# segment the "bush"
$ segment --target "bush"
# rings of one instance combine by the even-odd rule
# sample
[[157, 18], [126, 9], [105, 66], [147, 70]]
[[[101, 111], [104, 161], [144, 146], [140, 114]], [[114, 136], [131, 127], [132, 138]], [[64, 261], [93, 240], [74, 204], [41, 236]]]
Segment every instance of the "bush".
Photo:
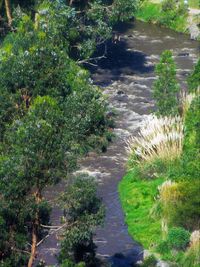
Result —
[[159, 188], [159, 202], [161, 206], [161, 211], [163, 222], [170, 226], [180, 226], [190, 230], [193, 230], [198, 227], [199, 223], [200, 213], [200, 209], [199, 188], [199, 181], [189, 182], [186, 181], [177, 183], [169, 181], [165, 181]]
[[158, 245], [156, 249], [158, 253], [164, 254], [168, 252], [169, 252], [169, 245], [167, 241], [168, 240], [162, 240]]
[[174, 225], [182, 226], [187, 229], [191, 230], [195, 230], [199, 227], [200, 219], [200, 208], [199, 187], [199, 181], [194, 181], [192, 182], [182, 182], [178, 184], [178, 190], [180, 193], [180, 195], [176, 203], [172, 203], [171, 206], [171, 210], [172, 210], [174, 206], [174, 212], [172, 217], [172, 221]]
[[179, 250], [181, 249], [185, 249], [188, 244], [189, 244], [190, 238], [190, 233], [188, 231], [181, 227], [175, 227], [170, 229], [168, 234], [167, 241], [171, 249], [175, 249]]
[[162, 11], [166, 12], [169, 11], [177, 9], [176, 8], [176, 1], [174, 0], [165, 0], [163, 1], [162, 2]]
[[145, 267], [155, 267], [157, 263], [157, 261], [154, 255], [152, 255], [148, 256], [148, 257], [144, 259], [143, 264], [140, 266]]
[[67, 259], [63, 261], [61, 265], [61, 267], [85, 267], [86, 266], [84, 262], [79, 262], [81, 263], [76, 264], [70, 260]]

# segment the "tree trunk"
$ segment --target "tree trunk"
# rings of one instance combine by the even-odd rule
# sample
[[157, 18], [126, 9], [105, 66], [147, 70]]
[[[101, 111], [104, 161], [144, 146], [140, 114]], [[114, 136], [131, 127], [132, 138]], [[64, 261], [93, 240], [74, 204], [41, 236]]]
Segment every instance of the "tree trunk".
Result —
[[33, 226], [32, 233], [32, 242], [31, 253], [28, 264], [28, 267], [32, 267], [36, 254], [37, 238], [37, 230], [36, 221]]
[[[33, 223], [32, 234], [32, 238], [31, 253], [28, 264], [28, 267], [32, 267], [36, 256], [36, 251], [38, 238], [38, 232], [40, 224], [39, 215], [39, 211], [38, 209], [36, 210], [35, 219]], [[41, 192], [38, 188], [37, 190], [34, 195], [35, 195], [35, 199], [37, 206], [41, 201], [42, 199]]]
[[11, 9], [10, 0], [5, 0], [5, 5], [8, 22], [8, 25], [11, 26], [12, 20]]

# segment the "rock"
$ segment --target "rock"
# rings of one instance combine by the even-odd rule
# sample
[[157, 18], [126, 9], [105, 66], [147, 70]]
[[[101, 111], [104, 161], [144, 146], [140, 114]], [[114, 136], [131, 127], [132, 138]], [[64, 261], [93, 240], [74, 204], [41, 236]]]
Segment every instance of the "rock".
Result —
[[116, 94], [120, 95], [124, 95], [125, 93], [121, 90], [120, 90], [116, 92], [118, 93]]
[[158, 261], [157, 265], [155, 266], [160, 267], [170, 267], [170, 265], [166, 262], [162, 261]]
[[183, 52], [181, 53], [179, 53], [178, 56], [180, 57], [184, 57], [189, 56], [189, 53], [185, 52], [186, 53]]
[[151, 253], [147, 250], [144, 250], [143, 253], [143, 257], [144, 259], [147, 258], [153, 254]]
[[139, 261], [138, 262], [137, 260], [136, 265], [142, 265], [143, 263], [141, 260]]

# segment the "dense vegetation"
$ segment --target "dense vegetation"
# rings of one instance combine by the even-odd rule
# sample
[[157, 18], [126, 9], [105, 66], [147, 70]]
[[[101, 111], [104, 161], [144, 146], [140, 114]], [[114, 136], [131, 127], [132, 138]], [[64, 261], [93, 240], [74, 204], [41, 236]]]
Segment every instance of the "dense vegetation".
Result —
[[[45, 188], [67, 178], [76, 167], [78, 159], [93, 149], [104, 152], [112, 135], [113, 122], [108, 115], [107, 102], [99, 88], [93, 84], [89, 73], [83, 66], [93, 64], [106, 53], [107, 40], [112, 39], [112, 30], [115, 24], [132, 18], [137, 6], [138, 0], [68, 0], [42, 0], [0, 0], [0, 33], [2, 37], [0, 51], [0, 207], [0, 267], [33, 266], [37, 253], [37, 247], [54, 231], [59, 233], [61, 249], [58, 261], [61, 267], [78, 266], [97, 266], [93, 236], [96, 226], [103, 224], [105, 209], [97, 195], [94, 179], [85, 175], [71, 178], [59, 200], [63, 214], [61, 226], [50, 225], [51, 206], [45, 197]], [[171, 52], [165, 51], [156, 69], [158, 79], [154, 85], [154, 94], [157, 105], [157, 116], [151, 116], [154, 133], [146, 138], [144, 133], [141, 142], [130, 141], [130, 148], [129, 172], [121, 184], [120, 190], [124, 208], [128, 215], [127, 221], [130, 225], [130, 233], [146, 247], [160, 254], [165, 259], [186, 266], [198, 266], [197, 252], [199, 243], [197, 227], [199, 223], [199, 201], [198, 197], [199, 169], [199, 75], [199, 61], [188, 80], [190, 94], [180, 101], [179, 86], [176, 80], [176, 71]], [[161, 7], [160, 23], [172, 28], [186, 17], [184, 5], [174, 6], [174, 1], [164, 1]], [[158, 132], [164, 136], [162, 142], [153, 142]], [[103, 54], [95, 54], [99, 47]], [[152, 145], [148, 143], [151, 135]]]
[[[177, 88], [174, 77], [175, 71], [171, 53], [165, 50], [156, 69], [158, 78], [154, 85], [154, 93], [157, 105], [157, 115], [150, 116], [140, 131], [140, 138], [131, 138], [128, 143], [129, 160], [128, 163], [128, 172], [120, 184], [119, 188], [122, 204], [126, 214], [126, 219], [129, 229], [129, 233], [147, 249], [153, 254], [145, 260], [144, 266], [156, 266], [156, 260], [155, 256], [163, 259], [170, 263], [170, 266], [195, 267], [199, 266], [199, 256], [200, 234], [199, 230], [200, 208], [199, 192], [200, 188], [199, 174], [200, 150], [200, 143], [199, 134], [200, 126], [199, 67], [199, 60], [188, 80], [189, 94], [181, 96], [179, 92], [179, 100], [177, 103], [177, 96], [173, 90], [177, 93]], [[172, 94], [169, 102], [168, 90]], [[175, 87], [167, 79], [168, 77], [173, 84], [175, 82]], [[163, 88], [165, 88], [165, 94], [163, 94]], [[162, 109], [165, 104], [165, 110]]]
[[[107, 118], [107, 104], [99, 88], [94, 86], [87, 70], [80, 66], [84, 63], [89, 65], [92, 57], [98, 46], [103, 46], [112, 35], [112, 28], [115, 23], [131, 18], [137, 1], [133, 0], [124, 2], [120, 0], [108, 1], [52, 1], [48, 0], [40, 1], [6, 0], [0, 1], [1, 27], [3, 39], [0, 50], [0, 153], [0, 266], [33, 266], [38, 246], [48, 235], [47, 229], [58, 231], [58, 227], [49, 225], [49, 219], [51, 207], [44, 197], [44, 190], [46, 186], [54, 184], [60, 180], [68, 177], [68, 175], [76, 166], [77, 159], [92, 149], [105, 150], [111, 134], [112, 121]], [[62, 229], [60, 262], [64, 266], [71, 266], [83, 261], [89, 266], [95, 257], [92, 238], [95, 227], [103, 222], [104, 210], [100, 200], [96, 196], [96, 186], [89, 178], [85, 177], [71, 182], [61, 200], [61, 207], [65, 210]]]
[[[187, 32], [187, 28], [188, 26], [187, 22], [188, 18], [188, 6], [184, 5], [184, 1], [169, 0], [159, 1], [143, 0], [145, 1], [141, 1], [141, 4], [137, 11], [135, 15], [138, 19], [140, 19], [144, 21], [156, 23], [158, 24], [179, 32]], [[192, 7], [199, 8], [198, 0], [196, 1], [198, 2], [187, 1], [189, 2], [189, 6]]]

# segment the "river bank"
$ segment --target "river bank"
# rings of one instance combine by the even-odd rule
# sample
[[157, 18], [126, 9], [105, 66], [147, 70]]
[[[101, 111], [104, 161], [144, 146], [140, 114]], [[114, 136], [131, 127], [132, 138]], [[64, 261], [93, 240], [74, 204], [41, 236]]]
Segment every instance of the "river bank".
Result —
[[192, 39], [200, 39], [200, 32], [199, 28], [200, 20], [200, 8], [196, 2], [189, 2], [188, 8], [183, 5], [175, 6], [174, 10], [169, 10], [163, 11], [161, 1], [151, 1], [147, 0], [142, 2], [137, 10], [135, 14], [135, 18], [142, 21], [157, 24], [163, 27], [172, 29], [177, 32], [183, 33], [190, 34]]

